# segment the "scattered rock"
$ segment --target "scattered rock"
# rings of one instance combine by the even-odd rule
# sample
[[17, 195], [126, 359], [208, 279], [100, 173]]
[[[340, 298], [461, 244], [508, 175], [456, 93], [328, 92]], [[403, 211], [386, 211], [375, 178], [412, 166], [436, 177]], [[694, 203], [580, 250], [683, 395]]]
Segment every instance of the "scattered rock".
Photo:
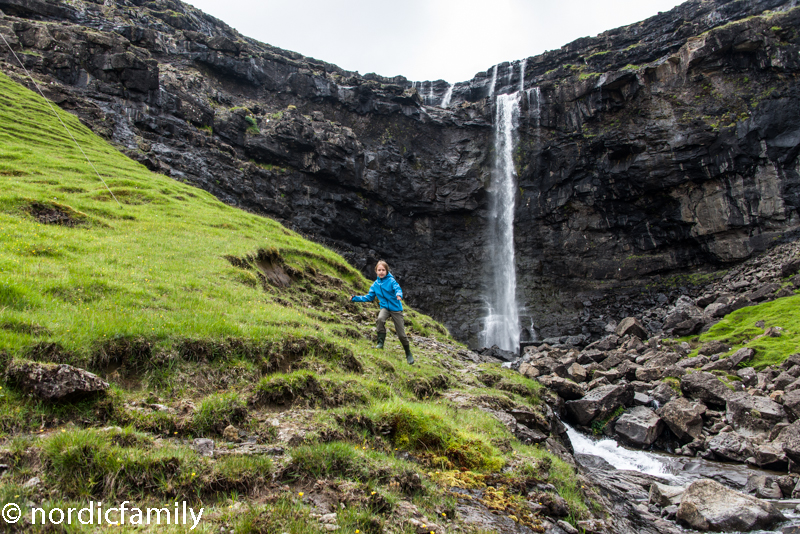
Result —
[[656, 412], [680, 441], [686, 443], [690, 442], [697, 438], [701, 435], [703, 422], [702, 414], [706, 412], [706, 407], [699, 403], [692, 403], [687, 399], [682, 396], [669, 402]]
[[648, 338], [647, 330], [639, 320], [633, 317], [627, 317], [620, 322], [615, 331], [615, 335], [620, 337], [629, 336], [635, 336], [641, 340]]
[[614, 427], [617, 434], [630, 444], [640, 447], [646, 447], [650, 445], [658, 438], [662, 431], [664, 426], [662, 421], [655, 412], [643, 406], [637, 406], [620, 416]]
[[628, 384], [624, 385], [611, 385], [599, 387], [592, 390], [580, 400], [573, 400], [566, 403], [567, 412], [577, 423], [586, 426], [596, 419], [602, 419], [621, 406], [629, 406], [633, 399], [633, 388]]
[[767, 529], [778, 522], [787, 520], [773, 504], [727, 488], [720, 483], [707, 479], [694, 481], [684, 493], [676, 518], [688, 527], [703, 531], [711, 530], [724, 532], [741, 531], [748, 531], [756, 529]]
[[198, 454], [202, 456], [209, 457], [213, 456], [214, 452], [214, 441], [210, 439], [206, 438], [197, 438], [193, 440], [193, 447], [195, 451]]
[[104, 394], [109, 385], [94, 374], [79, 368], [64, 364], [53, 364], [14, 360], [7, 367], [6, 374], [10, 382], [17, 384], [23, 390], [31, 393], [44, 400], [56, 402], [61, 401], [71, 401], [92, 396]]

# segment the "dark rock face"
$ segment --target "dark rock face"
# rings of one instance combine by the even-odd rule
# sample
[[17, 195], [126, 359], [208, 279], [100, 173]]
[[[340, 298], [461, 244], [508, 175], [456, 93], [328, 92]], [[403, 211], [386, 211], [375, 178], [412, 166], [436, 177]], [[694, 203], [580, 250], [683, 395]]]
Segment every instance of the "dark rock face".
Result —
[[15, 360], [7, 367], [6, 374], [10, 381], [18, 385], [22, 390], [27, 391], [46, 401], [71, 401], [95, 395], [104, 394], [109, 385], [98, 377], [88, 371], [65, 364], [50, 364]]
[[[425, 99], [408, 79], [357, 74], [246, 38], [217, 20], [175, 0], [120, 1], [107, 6], [81, 1], [0, 0], [0, 30], [36, 77], [44, 81], [47, 95], [149, 168], [202, 187], [228, 203], [270, 216], [336, 249], [369, 276], [377, 259], [386, 258], [406, 291], [409, 303], [444, 321], [456, 337], [477, 344], [481, 323], [486, 257], [487, 189], [491, 188], [493, 103], [488, 97], [491, 71], [454, 86], [450, 108], [436, 108], [448, 84], [427, 82]], [[800, 135], [800, 91], [794, 79], [800, 70], [800, 12], [786, 0], [736, 2], [692, 0], [664, 14], [528, 59], [521, 102], [517, 171], [519, 176], [515, 236], [520, 304], [526, 308], [524, 336], [595, 339], [606, 334], [608, 325], [682, 293], [662, 277], [691, 268], [714, 268], [752, 256], [779, 237], [791, 238], [800, 224], [800, 177], [796, 168]], [[497, 65], [496, 94], [514, 92], [519, 85], [520, 63]], [[689, 315], [672, 325], [675, 332], [693, 333], [702, 325], [697, 316]], [[8, 51], [1, 51], [0, 67], [18, 79], [21, 71]], [[651, 332], [663, 325], [665, 317], [651, 316], [642, 323]]]

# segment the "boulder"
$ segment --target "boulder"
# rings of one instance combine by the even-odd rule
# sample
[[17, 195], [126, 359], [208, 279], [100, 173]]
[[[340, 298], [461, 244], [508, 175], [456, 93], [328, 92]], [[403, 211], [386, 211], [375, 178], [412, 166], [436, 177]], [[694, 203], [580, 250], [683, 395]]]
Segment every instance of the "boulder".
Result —
[[785, 392], [783, 400], [783, 408], [790, 423], [800, 419], [800, 389], [795, 389], [789, 392]]
[[779, 470], [785, 470], [788, 460], [781, 447], [777, 447], [770, 443], [769, 443], [756, 446], [753, 459], [755, 464], [760, 467]]
[[757, 383], [757, 374], [754, 368], [749, 367], [738, 370], [735, 375], [742, 379], [743, 386], [750, 387]]
[[540, 374], [539, 370], [535, 367], [526, 362], [524, 362], [520, 365], [519, 369], [519, 373], [528, 378], [537, 378]]
[[583, 366], [576, 362], [571, 365], [567, 370], [568, 373], [571, 379], [578, 383], [587, 382], [588, 374], [586, 370]]
[[658, 406], [662, 406], [666, 404], [678, 395], [667, 383], [662, 382], [651, 391], [650, 395], [657, 404], [658, 402]]
[[784, 496], [780, 487], [779, 482], [780, 477], [772, 475], [760, 474], [754, 474], [749, 477], [746, 485], [744, 489], [744, 493], [752, 494], [761, 499], [780, 499]]
[[733, 431], [729, 432], [721, 432], [710, 439], [707, 443], [707, 449], [720, 458], [738, 462], [742, 462], [755, 455], [755, 448], [748, 438]]
[[680, 360], [675, 364], [679, 367], [685, 369], [699, 368], [711, 362], [707, 356], [696, 356], [694, 357]]
[[633, 317], [627, 317], [620, 322], [614, 333], [619, 337], [630, 336], [635, 336], [641, 340], [645, 340], [649, 337], [646, 329], [642, 323], [637, 319]]
[[739, 492], [729, 489], [719, 483], [709, 479], [701, 479], [692, 483], [683, 494], [677, 516], [678, 521], [687, 526], [696, 530], [726, 532], [766, 529], [779, 522], [787, 520], [773, 504]]
[[747, 294], [747, 298], [748, 298], [754, 302], [761, 302], [769, 299], [781, 288], [780, 284], [774, 282], [766, 284]]
[[72, 401], [92, 396], [103, 395], [110, 385], [94, 374], [79, 368], [65, 364], [55, 364], [13, 360], [8, 366], [6, 372], [9, 382], [16, 384], [24, 391], [29, 392], [41, 399], [54, 402], [63, 401]]
[[656, 412], [680, 441], [684, 443], [690, 442], [701, 436], [703, 422], [702, 415], [707, 410], [704, 405], [697, 403], [692, 403], [684, 397], [680, 397], [670, 401]]
[[690, 398], [703, 401], [706, 405], [724, 407], [732, 391], [713, 374], [705, 372], [695, 372], [685, 375], [681, 380], [681, 387], [683, 394]]
[[731, 346], [719, 341], [714, 340], [706, 343], [698, 350], [698, 354], [701, 355], [709, 356], [726, 352], [730, 350]]
[[701, 371], [708, 372], [719, 370], [723, 371], [728, 372], [732, 371], [733, 365], [729, 358], [720, 358], [715, 361], [712, 361], [702, 366]]
[[648, 500], [650, 504], [655, 504], [663, 508], [673, 505], [679, 504], [685, 488], [680, 486], [674, 486], [653, 482], [650, 487], [649, 498]]
[[602, 419], [608, 416], [618, 408], [622, 406], [627, 406], [632, 403], [634, 392], [632, 387], [628, 384], [602, 386], [592, 390], [581, 399], [568, 401], [566, 405], [567, 412], [575, 422], [581, 425], [588, 425], [594, 420]]
[[783, 390], [787, 388], [791, 384], [797, 380], [797, 378], [788, 372], [784, 371], [777, 376], [773, 381], [773, 389], [778, 390]]
[[635, 370], [635, 378], [640, 381], [647, 382], [652, 382], [658, 380], [663, 377], [664, 372], [663, 368], [651, 367], [641, 367]]
[[773, 442], [773, 446], [777, 446], [781, 447], [787, 458], [796, 464], [800, 464], [800, 420], [797, 420], [782, 429]]
[[764, 433], [768, 434], [775, 424], [787, 421], [786, 414], [782, 406], [766, 397], [751, 395], [744, 392], [731, 394], [727, 402], [726, 419], [741, 435], [753, 436]]
[[646, 447], [652, 444], [659, 436], [663, 429], [664, 425], [661, 419], [650, 409], [643, 406], [636, 406], [619, 417], [615, 425], [615, 431], [622, 439], [628, 443], [638, 447]]
[[800, 271], [800, 258], [794, 258], [783, 264], [781, 268], [781, 277], [786, 278], [794, 275]]
[[755, 354], [754, 349], [750, 348], [741, 348], [729, 356], [728, 357], [734, 367], [738, 367], [742, 362], [752, 359]]
[[612, 350], [616, 348], [619, 341], [619, 336], [612, 334], [592, 343], [585, 348], [585, 351], [593, 350], [604, 351], [608, 351]]
[[541, 384], [557, 393], [563, 399], [570, 401], [582, 398], [584, 394], [581, 386], [571, 380], [552, 375], [550, 376], [543, 376], [538, 379]]

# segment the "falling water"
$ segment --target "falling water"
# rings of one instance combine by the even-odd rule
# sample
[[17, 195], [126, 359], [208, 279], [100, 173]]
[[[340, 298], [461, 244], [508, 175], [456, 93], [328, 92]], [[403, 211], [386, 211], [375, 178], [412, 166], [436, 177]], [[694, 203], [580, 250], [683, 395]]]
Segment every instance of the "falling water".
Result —
[[497, 65], [494, 65], [493, 70], [490, 88], [488, 95], [490, 98], [494, 96], [495, 87], [497, 78]]
[[435, 95], [434, 91], [433, 82], [430, 82], [428, 94], [426, 103], [429, 105], [434, 105], [435, 99]]
[[445, 93], [441, 103], [441, 107], [445, 109], [449, 107], [453, 91], [454, 85], [455, 84], [451, 85], [450, 85]]
[[495, 162], [490, 193], [489, 240], [490, 276], [488, 302], [488, 312], [484, 334], [484, 342], [486, 346], [498, 345], [501, 349], [517, 352], [519, 345], [520, 334], [519, 315], [516, 299], [516, 282], [513, 223], [514, 217], [516, 184], [513, 154], [517, 124], [519, 117], [519, 92], [511, 95], [498, 95], [496, 101], [496, 112], [494, 128], [494, 142]]
[[527, 60], [527, 58], [526, 58], [522, 60], [520, 68], [520, 79], [519, 90], [520, 92], [524, 91], [524, 79], [525, 71]]
[[524, 92], [526, 93], [528, 102], [528, 113], [534, 117], [534, 124], [537, 130], [537, 137], [538, 135], [538, 130], [541, 124], [541, 91], [539, 87], [533, 87]]

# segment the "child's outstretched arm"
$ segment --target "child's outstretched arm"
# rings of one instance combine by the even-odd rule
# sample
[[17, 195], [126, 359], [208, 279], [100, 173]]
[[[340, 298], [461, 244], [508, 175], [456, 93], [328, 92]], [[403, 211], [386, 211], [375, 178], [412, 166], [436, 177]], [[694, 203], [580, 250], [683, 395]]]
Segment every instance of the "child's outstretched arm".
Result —
[[395, 279], [393, 282], [393, 288], [395, 292], [397, 300], [402, 300], [403, 296], [403, 293], [401, 288], [399, 284]]
[[367, 295], [361, 296], [351, 295], [351, 302], [372, 302], [375, 298], [376, 295], [372, 287], [371, 287]]

